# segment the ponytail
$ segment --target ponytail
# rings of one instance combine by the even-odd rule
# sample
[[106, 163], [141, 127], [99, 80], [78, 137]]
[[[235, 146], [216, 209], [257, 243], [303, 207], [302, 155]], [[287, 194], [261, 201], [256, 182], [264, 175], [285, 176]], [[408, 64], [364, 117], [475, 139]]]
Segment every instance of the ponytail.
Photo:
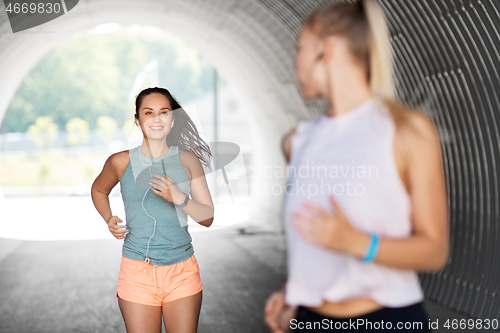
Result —
[[389, 40], [389, 33], [385, 16], [382, 9], [379, 4], [372, 0], [358, 0], [362, 2], [362, 7], [365, 13], [368, 24], [369, 65], [369, 80], [372, 92], [375, 96], [385, 100], [386, 99], [392, 100], [396, 99], [393, 78], [393, 71], [391, 50]]
[[386, 18], [381, 6], [374, 0], [358, 0], [361, 4], [368, 24], [369, 66], [369, 75], [368, 77], [372, 94], [385, 103], [396, 125], [399, 126], [406, 122], [402, 112], [405, 108], [397, 99], [395, 89], [393, 75], [393, 60], [390, 43], [390, 36]]

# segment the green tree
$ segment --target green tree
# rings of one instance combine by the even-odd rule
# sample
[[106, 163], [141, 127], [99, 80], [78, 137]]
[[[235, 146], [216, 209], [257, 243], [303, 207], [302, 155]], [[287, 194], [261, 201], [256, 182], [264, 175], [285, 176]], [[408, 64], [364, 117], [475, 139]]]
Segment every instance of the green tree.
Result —
[[35, 124], [29, 126], [27, 133], [31, 140], [38, 146], [43, 148], [47, 148], [56, 138], [58, 133], [58, 125], [53, 122], [51, 116], [41, 116], [36, 119]]
[[80, 145], [89, 142], [89, 126], [88, 122], [78, 117], [69, 120], [66, 125], [66, 131], [68, 132], [67, 141], [69, 145], [74, 146]]
[[113, 138], [115, 135], [118, 127], [116, 121], [112, 118], [109, 116], [100, 116], [97, 120], [97, 133], [102, 140], [106, 143], [110, 142]]
[[[35, 67], [27, 76], [16, 93], [7, 110], [0, 128], [0, 133], [11, 132], [23, 132], [34, 123], [38, 116], [50, 115], [56, 124], [62, 129], [71, 118], [79, 117], [88, 122], [91, 130], [98, 128], [97, 119], [101, 116], [110, 116], [120, 125], [134, 113], [134, 106], [129, 104], [128, 97], [136, 76], [150, 60], [152, 55], [157, 55], [159, 64], [159, 85], [168, 89], [179, 101], [182, 105], [189, 100], [212, 90], [213, 68], [197, 51], [179, 40], [165, 35], [146, 33], [132, 33], [125, 30], [103, 34], [79, 33], [55, 47]], [[144, 84], [144, 88], [151, 83], [149, 77]]]
[[125, 121], [123, 126], [122, 128], [122, 132], [123, 136], [125, 139], [127, 141], [129, 137], [134, 130], [137, 130], [137, 126], [135, 124], [133, 119], [129, 119]]

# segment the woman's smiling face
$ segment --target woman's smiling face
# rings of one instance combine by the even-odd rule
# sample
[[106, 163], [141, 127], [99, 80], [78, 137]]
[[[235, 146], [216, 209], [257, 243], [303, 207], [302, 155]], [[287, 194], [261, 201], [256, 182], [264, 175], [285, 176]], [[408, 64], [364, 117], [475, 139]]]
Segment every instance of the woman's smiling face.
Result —
[[170, 131], [171, 127], [175, 120], [170, 102], [166, 96], [158, 93], [152, 93], [152, 94], [145, 96], [142, 101], [139, 111], [139, 122], [142, 132], [146, 135], [148, 139], [163, 139]]

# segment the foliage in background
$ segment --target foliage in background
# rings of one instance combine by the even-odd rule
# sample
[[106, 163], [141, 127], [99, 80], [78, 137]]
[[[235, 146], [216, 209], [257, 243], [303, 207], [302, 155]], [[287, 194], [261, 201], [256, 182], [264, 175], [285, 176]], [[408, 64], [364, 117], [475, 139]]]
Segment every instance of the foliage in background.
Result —
[[36, 118], [35, 124], [29, 126], [27, 132], [31, 140], [38, 146], [44, 148], [48, 147], [55, 140], [57, 136], [58, 129], [58, 125], [53, 122], [51, 116], [41, 116]]
[[73, 146], [77, 146], [89, 142], [90, 138], [89, 131], [89, 126], [88, 122], [78, 117], [69, 120], [66, 124], [66, 131], [68, 132], [67, 141], [68, 145]]
[[109, 153], [86, 151], [70, 157], [64, 154], [58, 155], [50, 155], [30, 156], [27, 154], [23, 154], [4, 160], [0, 164], [0, 173], [9, 175], [9, 177], [0, 177], [0, 187], [21, 187], [44, 186], [74, 186], [81, 182], [90, 183], [94, 180], [103, 167], [104, 161], [109, 157]]
[[[159, 85], [168, 89], [182, 103], [212, 90], [213, 68], [194, 50], [179, 40], [163, 35], [140, 32], [131, 32], [124, 29], [115, 32], [103, 34], [79, 33], [56, 47], [29, 73], [12, 99], [0, 128], [0, 133], [13, 132], [24, 132], [36, 121], [37, 117], [50, 115], [59, 128], [65, 128], [68, 121], [76, 116], [87, 122], [90, 130], [97, 129], [99, 116], [108, 116], [116, 121], [117, 126], [126, 130], [126, 120], [133, 119], [134, 107], [127, 99], [136, 76], [149, 61], [152, 55], [157, 55], [159, 63]], [[144, 87], [149, 86], [151, 81], [146, 80]]]
[[114, 136], [118, 126], [115, 120], [109, 116], [100, 116], [97, 120], [97, 132], [100, 138], [106, 143], [110, 142]]

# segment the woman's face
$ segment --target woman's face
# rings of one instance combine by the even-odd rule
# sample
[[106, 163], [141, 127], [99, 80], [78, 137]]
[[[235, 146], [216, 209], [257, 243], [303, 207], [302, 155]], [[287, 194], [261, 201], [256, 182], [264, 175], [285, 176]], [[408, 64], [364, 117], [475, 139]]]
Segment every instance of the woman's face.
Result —
[[323, 95], [322, 87], [324, 87], [326, 66], [320, 57], [321, 52], [323, 52], [323, 43], [309, 28], [305, 27], [300, 34], [298, 41], [298, 51], [296, 56], [295, 67], [300, 85], [302, 94], [304, 98], [314, 98]]
[[153, 93], [143, 98], [139, 111], [139, 124], [143, 133], [148, 139], [155, 140], [161, 140], [165, 138], [170, 131], [172, 125], [175, 121], [171, 105], [167, 97], [158, 93]]

